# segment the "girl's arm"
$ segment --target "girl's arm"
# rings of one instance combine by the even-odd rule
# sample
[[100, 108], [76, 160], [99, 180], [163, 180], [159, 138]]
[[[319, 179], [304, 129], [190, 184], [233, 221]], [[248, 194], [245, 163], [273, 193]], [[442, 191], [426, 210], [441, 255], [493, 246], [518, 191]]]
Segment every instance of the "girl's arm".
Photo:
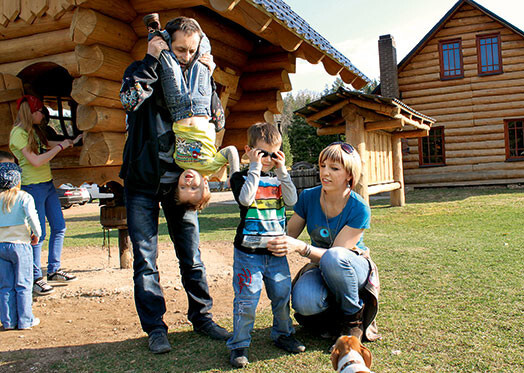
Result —
[[46, 152], [38, 155], [31, 150], [29, 146], [27, 146], [22, 149], [22, 153], [27, 160], [35, 167], [39, 167], [47, 163], [51, 160], [62, 150], [72, 146], [72, 140], [66, 139]]

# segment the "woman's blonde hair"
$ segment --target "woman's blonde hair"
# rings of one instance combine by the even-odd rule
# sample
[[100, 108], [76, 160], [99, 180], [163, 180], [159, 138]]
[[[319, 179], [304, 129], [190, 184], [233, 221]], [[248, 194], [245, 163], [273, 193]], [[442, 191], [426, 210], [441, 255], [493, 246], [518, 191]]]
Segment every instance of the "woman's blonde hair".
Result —
[[361, 159], [357, 151], [349, 144], [340, 142], [336, 142], [331, 144], [322, 150], [319, 156], [319, 165], [328, 160], [342, 164], [345, 169], [351, 176], [351, 181], [349, 187], [354, 190], [361, 176], [362, 166]]
[[40, 154], [39, 144], [37, 139], [39, 139], [41, 144], [48, 148], [48, 141], [44, 131], [40, 126], [33, 124], [33, 119], [30, 107], [27, 101], [25, 101], [20, 104], [20, 108], [17, 115], [14, 125], [19, 127], [26, 131], [28, 135], [28, 145], [32, 152], [36, 154]]
[[21, 188], [21, 184], [19, 183], [18, 185], [10, 189], [0, 191], [0, 199], [2, 202], [2, 209], [4, 213], [8, 213], [12, 211], [11, 210], [17, 198], [17, 196]]

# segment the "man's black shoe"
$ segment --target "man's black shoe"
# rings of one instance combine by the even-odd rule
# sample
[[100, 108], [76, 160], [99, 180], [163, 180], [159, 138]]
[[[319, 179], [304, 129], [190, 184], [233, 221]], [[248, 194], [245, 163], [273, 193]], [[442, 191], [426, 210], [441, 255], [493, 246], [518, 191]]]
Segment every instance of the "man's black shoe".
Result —
[[221, 340], [226, 341], [233, 335], [224, 328], [218, 325], [212, 320], [199, 327], [195, 327], [194, 330], [198, 333], [209, 337], [215, 340]]
[[230, 355], [230, 363], [233, 367], [238, 368], [243, 368], [249, 364], [248, 357], [248, 352], [247, 348], [238, 348], [240, 349], [235, 349], [231, 350]]
[[275, 342], [274, 340], [275, 345], [280, 348], [292, 353], [300, 353], [305, 351], [306, 347], [292, 335], [287, 336], [281, 335]]
[[160, 354], [169, 352], [171, 350], [171, 346], [168, 340], [166, 331], [160, 330], [154, 330], [149, 336], [149, 347], [150, 351], [154, 354]]

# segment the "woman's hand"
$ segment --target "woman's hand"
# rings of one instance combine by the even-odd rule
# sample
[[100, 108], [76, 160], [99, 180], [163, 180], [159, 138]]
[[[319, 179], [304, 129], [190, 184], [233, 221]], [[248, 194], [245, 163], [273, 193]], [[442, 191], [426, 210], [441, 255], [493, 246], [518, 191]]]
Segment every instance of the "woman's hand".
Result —
[[34, 234], [31, 234], [31, 239], [30, 244], [32, 245], [36, 245], [38, 243], [39, 237]]
[[267, 247], [268, 249], [274, 256], [281, 257], [294, 252], [303, 253], [307, 246], [304, 242], [286, 235], [275, 238], [268, 242]]

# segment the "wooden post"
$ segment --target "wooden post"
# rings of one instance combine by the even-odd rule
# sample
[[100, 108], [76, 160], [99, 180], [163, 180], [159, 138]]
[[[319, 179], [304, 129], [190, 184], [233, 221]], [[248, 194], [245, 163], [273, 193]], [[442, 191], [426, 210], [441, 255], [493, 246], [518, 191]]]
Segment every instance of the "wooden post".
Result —
[[120, 269], [127, 269], [132, 268], [133, 260], [132, 253], [130, 249], [130, 242], [128, 234], [128, 229], [119, 228], [118, 231], [119, 236], [118, 237], [119, 248], [120, 264]]
[[403, 172], [402, 153], [402, 149], [401, 138], [394, 136], [391, 137], [392, 145], [393, 169], [393, 177], [394, 181], [400, 183], [400, 189], [395, 190], [390, 192], [390, 202], [392, 206], [405, 206], [405, 193]]
[[354, 191], [358, 192], [369, 204], [368, 183], [368, 156], [365, 141], [365, 134], [364, 117], [358, 114], [355, 105], [347, 105], [342, 110], [342, 114], [346, 121], [346, 131], [345, 133], [347, 141], [356, 149], [360, 156], [362, 163], [362, 167], [360, 180]]

